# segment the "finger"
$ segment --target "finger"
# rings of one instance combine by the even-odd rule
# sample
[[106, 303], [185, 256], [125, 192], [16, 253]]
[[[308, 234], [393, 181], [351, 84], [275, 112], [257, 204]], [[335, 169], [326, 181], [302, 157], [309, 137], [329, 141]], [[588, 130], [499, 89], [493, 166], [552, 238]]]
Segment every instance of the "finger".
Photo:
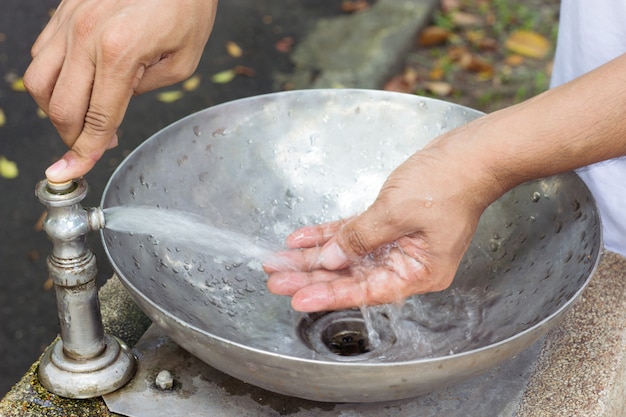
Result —
[[267, 283], [268, 290], [277, 295], [287, 295], [291, 296], [301, 289], [314, 284], [322, 282], [328, 282], [337, 279], [342, 276], [341, 273], [333, 271], [318, 270], [313, 272], [278, 272], [270, 274]]
[[93, 55], [81, 45], [70, 43], [68, 47], [67, 55], [57, 79], [49, 103], [47, 114], [66, 145], [71, 148], [83, 130], [92, 94], [96, 69]]
[[264, 261], [263, 267], [265, 272], [268, 273], [284, 271], [311, 271], [320, 268], [320, 248], [315, 248], [278, 252], [268, 259]]
[[66, 49], [66, 45], [63, 38], [59, 37], [49, 42], [48, 47], [34, 57], [31, 63], [28, 67], [23, 77], [24, 85], [26, 89], [44, 113], [48, 114], [49, 103], [65, 58]]
[[[108, 145], [103, 149], [91, 154], [83, 154], [79, 155], [75, 150], [69, 150], [62, 158], [46, 169], [45, 174], [46, 178], [52, 182], [63, 182], [78, 178], [86, 174], [95, 164], [110, 145]], [[118, 142], [116, 137], [111, 140], [110, 144]]]
[[286, 238], [286, 245], [290, 248], [306, 248], [316, 246], [321, 246], [327, 242], [345, 223], [348, 220], [341, 220], [319, 225], [306, 226], [296, 230]]
[[303, 287], [292, 296], [292, 306], [296, 311], [309, 312], [346, 309], [350, 308], [399, 302], [409, 295], [416, 294], [404, 279], [400, 279], [394, 271], [384, 267], [377, 267], [364, 270], [351, 270], [350, 275], [330, 280], [319, 282]]

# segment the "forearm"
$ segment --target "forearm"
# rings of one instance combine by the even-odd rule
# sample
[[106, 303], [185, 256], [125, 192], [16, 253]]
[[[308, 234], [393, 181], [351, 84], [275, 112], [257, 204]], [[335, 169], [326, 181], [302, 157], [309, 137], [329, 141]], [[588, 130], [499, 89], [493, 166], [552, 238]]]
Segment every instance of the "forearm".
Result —
[[626, 155], [626, 54], [582, 77], [562, 86], [546, 92], [530, 100], [483, 117], [434, 141], [431, 148], [440, 151], [463, 171], [473, 173], [486, 203], [490, 203], [504, 192], [525, 181], [567, 171], [605, 160]]

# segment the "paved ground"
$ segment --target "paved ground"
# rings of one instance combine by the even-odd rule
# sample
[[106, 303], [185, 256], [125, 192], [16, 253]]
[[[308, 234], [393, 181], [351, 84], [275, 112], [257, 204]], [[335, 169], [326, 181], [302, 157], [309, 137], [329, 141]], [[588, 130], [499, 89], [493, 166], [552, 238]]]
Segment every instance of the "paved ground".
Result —
[[[11, 180], [0, 178], [2, 201], [0, 205], [0, 350], [0, 398], [14, 384], [57, 334], [58, 328], [53, 290], [46, 289], [47, 273], [44, 261], [51, 247], [43, 232], [36, 232], [33, 227], [44, 210], [33, 194], [35, 184], [42, 178], [45, 168], [65, 151], [50, 122], [37, 116], [35, 104], [27, 93], [13, 91], [10, 87], [11, 78], [22, 75], [30, 62], [29, 48], [47, 20], [49, 11], [58, 5], [56, 0], [3, 0], [0, 15], [0, 76], [0, 108], [4, 110], [7, 122], [0, 130], [0, 155], [16, 162], [19, 168], [19, 177]], [[166, 104], [158, 101], [152, 93], [136, 98], [131, 105], [121, 131], [121, 146], [109, 152], [86, 178], [92, 189], [85, 202], [86, 206], [98, 205], [100, 196], [110, 174], [126, 153], [159, 129], [190, 113], [224, 101], [275, 91], [281, 88], [275, 81], [277, 73], [289, 73], [292, 66], [288, 54], [277, 51], [274, 44], [287, 35], [299, 40], [319, 17], [339, 14], [340, 0], [282, 0], [278, 2], [267, 0], [229, 0], [221, 2], [214, 31], [198, 71], [204, 77], [201, 86], [178, 102]], [[253, 78], [240, 77], [229, 83], [218, 85], [208, 81], [211, 75], [237, 64], [249, 66], [257, 72]], [[90, 238], [100, 263], [100, 283], [112, 274], [100, 247], [99, 236], [95, 235]], [[244, 50], [244, 55], [236, 60], [227, 54], [224, 46], [229, 39], [235, 42]]]

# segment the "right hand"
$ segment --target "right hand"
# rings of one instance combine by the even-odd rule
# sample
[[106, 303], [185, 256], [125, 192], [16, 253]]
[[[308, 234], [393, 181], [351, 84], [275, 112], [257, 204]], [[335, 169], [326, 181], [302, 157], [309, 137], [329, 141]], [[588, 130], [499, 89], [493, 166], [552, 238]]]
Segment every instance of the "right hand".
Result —
[[82, 176], [89, 171], [106, 150], [117, 145], [117, 132], [132, 96], [184, 80], [195, 71], [212, 28], [218, 0], [63, 0], [33, 46], [31, 52], [33, 59], [24, 76], [24, 84], [38, 105], [49, 117], [70, 150], [45, 172], [50, 181], [61, 182]]

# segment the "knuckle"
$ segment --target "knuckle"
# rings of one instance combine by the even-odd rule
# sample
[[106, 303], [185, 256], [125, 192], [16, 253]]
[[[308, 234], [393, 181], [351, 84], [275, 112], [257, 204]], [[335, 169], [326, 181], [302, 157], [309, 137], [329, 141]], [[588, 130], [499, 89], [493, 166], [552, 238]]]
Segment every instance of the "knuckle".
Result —
[[85, 115], [84, 124], [84, 131], [88, 134], [100, 136], [108, 134], [117, 128], [113, 122], [111, 117], [105, 112], [99, 109], [95, 105], [90, 105]]
[[358, 255], [364, 255], [369, 253], [374, 249], [370, 244], [364, 232], [347, 225], [344, 229], [342, 235], [342, 239], [345, 246], [351, 251]]
[[76, 121], [74, 119], [68, 110], [66, 106], [61, 105], [58, 101], [51, 101], [49, 105], [48, 112], [48, 116], [52, 123], [57, 129], [62, 131], [66, 130], [68, 126], [69, 126]]
[[74, 37], [79, 40], [84, 40], [91, 36], [97, 26], [99, 19], [98, 13], [87, 6], [76, 10], [71, 22], [71, 30]]

